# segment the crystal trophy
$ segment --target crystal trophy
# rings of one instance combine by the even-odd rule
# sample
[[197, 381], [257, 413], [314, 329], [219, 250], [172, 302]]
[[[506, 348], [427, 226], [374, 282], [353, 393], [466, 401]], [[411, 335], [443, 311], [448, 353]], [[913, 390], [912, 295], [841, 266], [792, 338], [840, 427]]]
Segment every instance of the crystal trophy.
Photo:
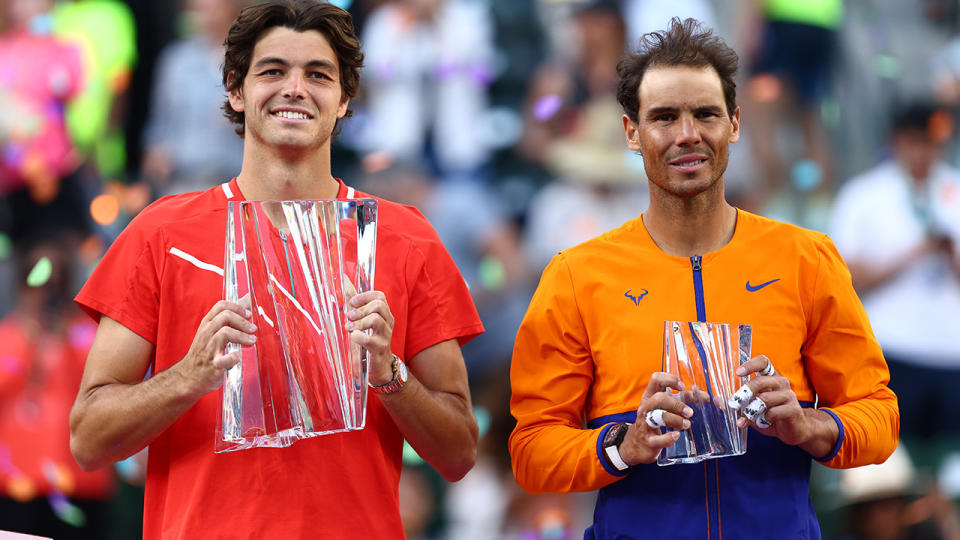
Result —
[[345, 327], [349, 301], [354, 295], [374, 289], [377, 206], [375, 199], [344, 199], [340, 200], [250, 201], [228, 203], [225, 246], [224, 299], [247, 306], [257, 327], [254, 345], [227, 344], [227, 352], [240, 350], [241, 361], [225, 372], [215, 433], [215, 453], [258, 447], [286, 447], [300, 439], [364, 428], [367, 393], [367, 358], [365, 350], [351, 342]]
[[[664, 326], [663, 357], [663, 371], [678, 376], [684, 387], [683, 391], [665, 390], [694, 410], [690, 428], [680, 431], [680, 437], [674, 444], [661, 450], [656, 463], [662, 466], [678, 463], [695, 463], [708, 459], [741, 455], [747, 451], [747, 428], [737, 428], [737, 420], [743, 413], [726, 405], [730, 398], [749, 378], [735, 375], [736, 368], [751, 358], [752, 327], [748, 325], [730, 325], [721, 323], [666, 321]], [[673, 428], [660, 428], [665, 434]]]

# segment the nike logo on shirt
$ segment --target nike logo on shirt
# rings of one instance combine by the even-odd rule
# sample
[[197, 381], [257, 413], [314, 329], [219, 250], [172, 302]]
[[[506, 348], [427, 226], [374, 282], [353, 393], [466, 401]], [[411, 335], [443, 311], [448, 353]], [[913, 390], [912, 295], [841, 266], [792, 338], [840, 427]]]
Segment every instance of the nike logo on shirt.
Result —
[[755, 292], [775, 282], [780, 280], [780, 278], [776, 278], [767, 282], [754, 286], [750, 284], [749, 279], [746, 283], [746, 289], [751, 292]]

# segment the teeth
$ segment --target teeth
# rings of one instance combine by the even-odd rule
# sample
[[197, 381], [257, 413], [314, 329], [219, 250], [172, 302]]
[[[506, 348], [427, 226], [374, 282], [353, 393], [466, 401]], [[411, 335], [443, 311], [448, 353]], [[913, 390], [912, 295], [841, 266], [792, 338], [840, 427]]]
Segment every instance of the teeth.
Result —
[[288, 111], [279, 111], [273, 114], [282, 118], [295, 119], [309, 119], [308, 115], [303, 113]]
[[700, 160], [692, 161], [680, 163], [677, 163], [678, 166], [691, 166], [698, 165], [705, 162], [705, 158]]

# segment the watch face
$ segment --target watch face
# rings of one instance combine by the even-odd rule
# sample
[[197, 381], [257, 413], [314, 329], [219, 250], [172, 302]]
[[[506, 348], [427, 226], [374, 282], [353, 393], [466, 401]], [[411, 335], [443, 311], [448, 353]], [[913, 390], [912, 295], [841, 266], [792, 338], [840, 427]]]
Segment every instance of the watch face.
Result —
[[398, 359], [397, 366], [397, 379], [403, 382], [406, 382], [408, 375], [406, 364], [401, 360]]
[[603, 445], [605, 447], [612, 446], [616, 446], [620, 444], [625, 436], [628, 428], [628, 424], [622, 422], [617, 424], [616, 424], [609, 429], [604, 438]]

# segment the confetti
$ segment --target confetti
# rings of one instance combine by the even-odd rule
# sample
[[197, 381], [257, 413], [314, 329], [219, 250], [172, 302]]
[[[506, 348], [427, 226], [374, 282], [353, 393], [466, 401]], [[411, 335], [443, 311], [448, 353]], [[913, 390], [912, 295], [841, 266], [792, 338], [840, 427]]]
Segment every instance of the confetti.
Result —
[[3, 233], [0, 233], [0, 261], [5, 260], [11, 255], [13, 247], [9, 236]]
[[67, 523], [75, 527], [83, 527], [86, 523], [86, 517], [84, 513], [81, 509], [74, 505], [62, 494], [55, 493], [48, 496], [48, 501], [58, 518]]
[[53, 267], [51, 260], [47, 257], [43, 255], [34, 266], [29, 273], [26, 280], [27, 285], [31, 287], [39, 287], [45, 285], [50, 279], [52, 275]]
[[112, 224], [117, 218], [119, 214], [120, 205], [117, 197], [111, 194], [101, 194], [94, 198], [90, 205], [90, 213], [95, 222], [101, 225], [106, 226]]
[[561, 97], [555, 94], [548, 94], [538, 99], [533, 106], [532, 113], [535, 119], [541, 122], [545, 122], [557, 114], [563, 105], [563, 101]]

